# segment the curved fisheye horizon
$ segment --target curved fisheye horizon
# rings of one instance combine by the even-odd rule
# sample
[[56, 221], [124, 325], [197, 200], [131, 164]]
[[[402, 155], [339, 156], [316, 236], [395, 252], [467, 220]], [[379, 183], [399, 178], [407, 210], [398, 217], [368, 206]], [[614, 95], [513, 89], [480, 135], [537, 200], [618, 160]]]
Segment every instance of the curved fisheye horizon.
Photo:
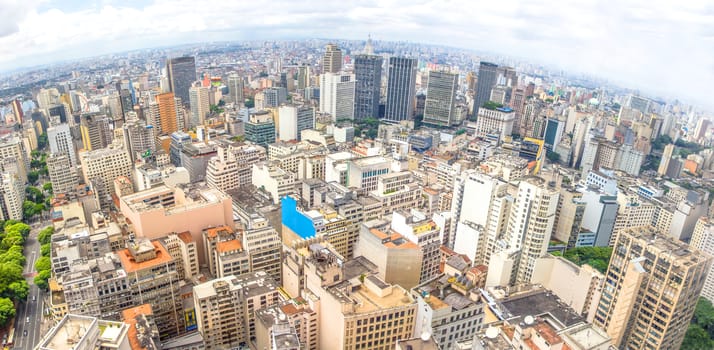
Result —
[[667, 1], [564, 1], [556, 5], [543, 1], [501, 1], [497, 2], [439, 1], [375, 1], [371, 2], [289, 1], [216, 3], [208, 1], [22, 1], [4, 0], [0, 5], [7, 19], [0, 27], [0, 63], [4, 71], [139, 49], [216, 41], [295, 40], [325, 37], [350, 40], [364, 40], [370, 32], [374, 40], [434, 44], [516, 58], [578, 74], [586, 74], [656, 97], [688, 101], [709, 109], [714, 107], [707, 91], [708, 82], [714, 81], [714, 29], [711, 24], [714, 11], [710, 3], [692, 0], [678, 5]]

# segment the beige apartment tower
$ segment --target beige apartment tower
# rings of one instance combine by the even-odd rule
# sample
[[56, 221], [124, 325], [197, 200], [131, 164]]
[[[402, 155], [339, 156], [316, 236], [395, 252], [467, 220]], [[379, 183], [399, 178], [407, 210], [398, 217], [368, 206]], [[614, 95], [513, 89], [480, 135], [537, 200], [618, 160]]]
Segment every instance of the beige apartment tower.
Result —
[[650, 226], [625, 229], [621, 231], [615, 245], [608, 269], [603, 290], [593, 323], [605, 330], [619, 349], [678, 349], [683, 340], [712, 262], [712, 257], [702, 252], [693, 250], [687, 244], [674, 239]]

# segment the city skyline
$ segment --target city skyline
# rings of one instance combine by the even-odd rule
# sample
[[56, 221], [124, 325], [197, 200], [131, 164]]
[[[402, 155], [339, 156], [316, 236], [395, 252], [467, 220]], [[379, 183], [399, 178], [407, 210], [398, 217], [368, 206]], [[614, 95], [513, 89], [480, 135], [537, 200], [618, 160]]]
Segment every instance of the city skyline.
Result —
[[555, 7], [536, 1], [515, 4], [493, 3], [468, 4], [455, 2], [445, 9], [438, 3], [415, 4], [397, 1], [362, 5], [352, 5], [308, 2], [302, 3], [271, 2], [259, 7], [247, 3], [209, 4], [159, 1], [149, 3], [105, 1], [86, 4], [78, 1], [4, 2], [0, 5], [9, 20], [0, 26], [0, 62], [4, 71], [61, 61], [138, 49], [200, 42], [246, 40], [304, 39], [318, 37], [343, 38], [348, 40], [365, 39], [370, 32], [375, 40], [404, 41], [443, 45], [522, 58], [559, 67], [570, 72], [592, 74], [622, 86], [697, 103], [709, 109], [714, 107], [707, 94], [707, 82], [714, 80], [714, 56], [708, 43], [714, 41], [714, 28], [710, 25], [714, 7], [704, 2], [689, 2], [682, 4], [637, 1], [601, 3], [563, 3]]

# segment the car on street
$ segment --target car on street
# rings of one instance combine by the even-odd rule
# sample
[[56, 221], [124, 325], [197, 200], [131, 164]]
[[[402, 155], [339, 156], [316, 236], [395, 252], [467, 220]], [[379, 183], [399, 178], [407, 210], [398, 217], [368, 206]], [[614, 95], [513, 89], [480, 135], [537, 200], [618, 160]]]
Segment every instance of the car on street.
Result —
[[30, 321], [30, 317], [26, 317], [26, 322], [29, 323]]
[[24, 330], [23, 332], [23, 336], [27, 336], [28, 333], [27, 330]]

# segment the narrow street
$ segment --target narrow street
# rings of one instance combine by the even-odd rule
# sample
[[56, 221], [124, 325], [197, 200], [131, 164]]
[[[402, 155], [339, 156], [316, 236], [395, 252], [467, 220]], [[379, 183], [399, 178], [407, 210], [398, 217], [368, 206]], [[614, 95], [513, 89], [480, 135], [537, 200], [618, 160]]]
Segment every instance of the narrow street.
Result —
[[44, 305], [45, 293], [34, 284], [34, 277], [36, 273], [34, 267], [35, 262], [40, 256], [40, 245], [37, 239], [38, 231], [43, 228], [44, 221], [39, 224], [36, 223], [31, 225], [31, 232], [25, 244], [25, 248], [24, 252], [27, 259], [24, 271], [24, 275], [29, 285], [29, 291], [27, 301], [19, 303], [15, 323], [15, 336], [14, 349], [24, 349], [29, 350], [34, 348], [41, 338], [41, 331], [43, 319], [43, 310], [46, 306]]

